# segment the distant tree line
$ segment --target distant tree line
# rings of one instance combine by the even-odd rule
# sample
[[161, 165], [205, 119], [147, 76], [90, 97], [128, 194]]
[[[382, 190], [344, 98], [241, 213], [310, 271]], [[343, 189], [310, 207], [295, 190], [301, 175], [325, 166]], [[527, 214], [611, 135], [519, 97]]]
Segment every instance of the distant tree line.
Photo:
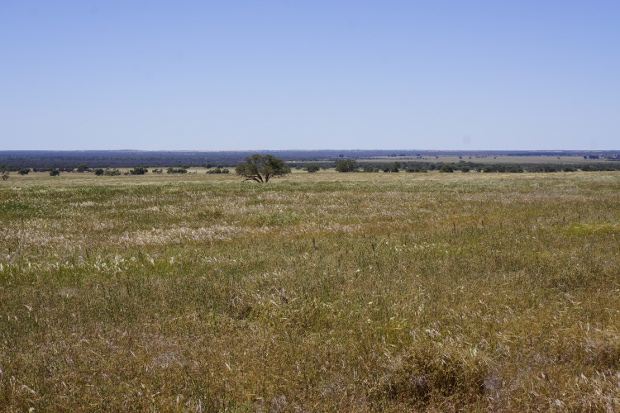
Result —
[[[81, 165], [88, 165], [92, 168], [132, 168], [138, 165], [148, 165], [155, 168], [180, 167], [184, 165], [194, 168], [204, 166], [211, 168], [216, 165], [232, 168], [254, 153], [247, 151], [154, 151], [118, 150], [116, 151], [0, 151], [0, 165], [4, 164], [16, 172], [23, 167], [47, 171], [54, 169], [64, 172], [74, 171]], [[529, 157], [533, 156], [548, 157], [579, 156], [586, 160], [606, 160], [612, 162], [620, 162], [620, 151], [431, 151], [409, 150], [402, 151], [378, 150], [321, 150], [291, 151], [272, 151], [271, 155], [289, 162], [317, 163], [326, 161], [331, 162], [341, 159], [351, 159], [356, 160], [372, 157], [399, 157], [405, 163], [426, 157], [449, 156], [466, 156], [480, 158], [503, 156], [518, 156]], [[380, 170], [385, 167], [374, 166]]]
[[620, 164], [615, 163], [611, 164], [572, 164], [568, 165], [558, 164], [489, 164], [461, 161], [454, 163], [430, 162], [401, 162], [379, 163], [360, 163], [352, 159], [344, 159], [335, 161], [333, 165], [338, 172], [374, 172], [395, 173], [403, 171], [410, 173], [423, 173], [436, 170], [443, 173], [450, 173], [458, 171], [467, 173], [470, 172], [493, 173], [519, 173], [528, 172], [532, 173], [567, 172], [575, 172], [579, 170], [586, 171], [613, 171], [620, 170]]

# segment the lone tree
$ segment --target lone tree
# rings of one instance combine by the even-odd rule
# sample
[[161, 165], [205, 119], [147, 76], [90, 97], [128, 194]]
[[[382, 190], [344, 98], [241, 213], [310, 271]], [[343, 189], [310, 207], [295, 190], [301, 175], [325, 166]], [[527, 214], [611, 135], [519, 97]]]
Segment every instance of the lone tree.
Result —
[[291, 172], [290, 167], [286, 165], [285, 161], [270, 155], [263, 156], [255, 154], [246, 158], [244, 162], [237, 165], [236, 170], [236, 174], [245, 177], [245, 180], [253, 180], [260, 183], [268, 182], [270, 178], [275, 177], [282, 176]]

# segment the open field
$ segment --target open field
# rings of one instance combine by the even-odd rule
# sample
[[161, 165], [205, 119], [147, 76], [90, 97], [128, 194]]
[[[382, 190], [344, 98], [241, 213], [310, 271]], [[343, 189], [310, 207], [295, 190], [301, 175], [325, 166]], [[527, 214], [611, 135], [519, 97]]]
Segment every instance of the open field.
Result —
[[42, 172], [0, 181], [0, 412], [36, 411], [289, 412], [336, 411], [350, 412], [453, 411], [620, 411], [620, 172], [491, 174], [370, 174], [323, 171], [313, 174], [297, 172], [267, 184], [243, 183], [234, 175], [193, 174], [98, 177], [91, 174], [66, 174], [53, 178]]
[[489, 155], [463, 154], [465, 155], [425, 155], [420, 157], [410, 156], [380, 156], [364, 158], [359, 159], [360, 162], [392, 162], [396, 161], [413, 162], [419, 161], [424, 162], [432, 162], [457, 163], [461, 161], [485, 164], [503, 164], [526, 165], [546, 164], [561, 165], [574, 165], [593, 164], [602, 165], [614, 163], [618, 161], [611, 161], [602, 157], [598, 159], [586, 159], [582, 156], [568, 156], [564, 155], [560, 156], [533, 156]]

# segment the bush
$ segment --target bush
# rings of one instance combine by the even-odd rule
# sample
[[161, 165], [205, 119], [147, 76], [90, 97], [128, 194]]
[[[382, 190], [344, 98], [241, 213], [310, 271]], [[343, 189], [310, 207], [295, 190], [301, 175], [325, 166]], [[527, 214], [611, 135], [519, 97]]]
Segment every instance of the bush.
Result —
[[401, 166], [399, 162], [395, 162], [391, 164], [383, 169], [383, 172], [390, 173], [388, 172], [398, 173], [399, 171], [400, 166]]
[[230, 171], [227, 169], [223, 169], [219, 167], [216, 167], [216, 168], [209, 170], [205, 173], [210, 174], [228, 174]]
[[448, 164], [443, 164], [439, 170], [439, 172], [444, 173], [453, 173], [454, 171], [454, 169], [452, 165]]
[[595, 167], [594, 166], [589, 164], [586, 164], [581, 167], [582, 172], [583, 171], [596, 171], [599, 169]]
[[183, 168], [174, 168], [170, 167], [167, 169], [167, 173], [170, 174], [185, 174], [187, 173], [187, 169]]
[[412, 163], [414, 164], [409, 164], [406, 169], [406, 172], [411, 173], [426, 173], [427, 169], [425, 165], [421, 163]]
[[148, 169], [144, 167], [134, 167], [129, 173], [132, 175], [143, 175], [147, 173], [148, 171]]
[[49, 173], [50, 176], [59, 176], [60, 174], [60, 170], [56, 168], [57, 169], [52, 169]]
[[359, 167], [356, 161], [352, 159], [343, 159], [336, 161], [335, 171], [339, 172], [355, 172], [359, 170]]
[[306, 168], [305, 168], [308, 173], [314, 173], [319, 171], [320, 170], [320, 166], [316, 164], [309, 164], [311, 165], [307, 165]]
[[100, 176], [104, 175], [105, 172], [104, 169], [100, 168], [98, 168], [94, 170], [94, 172], [96, 176]]
[[30, 169], [28, 168], [22, 168], [20, 169], [19, 169], [18, 173], [23, 176], [23, 175], [27, 175], [30, 171]]
[[529, 172], [540, 173], [545, 173], [558, 172], [558, 168], [556, 166], [550, 165], [537, 165], [529, 168]]

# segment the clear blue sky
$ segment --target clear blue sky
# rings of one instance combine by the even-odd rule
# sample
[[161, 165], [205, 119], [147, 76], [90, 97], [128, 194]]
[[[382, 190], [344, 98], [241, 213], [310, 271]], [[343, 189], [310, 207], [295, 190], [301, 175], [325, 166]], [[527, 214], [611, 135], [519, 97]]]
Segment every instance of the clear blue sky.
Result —
[[35, 149], [251, 150], [256, 149], [597, 149], [620, 149], [620, 2], [616, 0], [370, 1], [354, 0], [89, 1], [50, 1], [0, 0], [0, 150]]

